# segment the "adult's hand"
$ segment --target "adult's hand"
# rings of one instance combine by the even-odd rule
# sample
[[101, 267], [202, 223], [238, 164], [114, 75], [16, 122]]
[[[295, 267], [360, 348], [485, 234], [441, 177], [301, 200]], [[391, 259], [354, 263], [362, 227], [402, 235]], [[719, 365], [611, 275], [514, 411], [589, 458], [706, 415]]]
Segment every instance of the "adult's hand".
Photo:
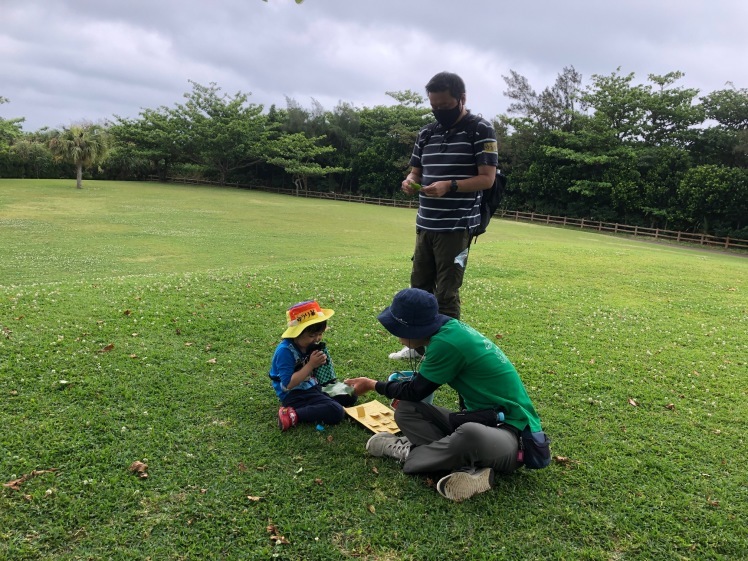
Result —
[[345, 379], [344, 383], [352, 387], [356, 396], [360, 396], [366, 393], [375, 389], [376, 381], [372, 379], [364, 377], [360, 377], [356, 378], [350, 379]]
[[429, 197], [441, 197], [448, 193], [450, 189], [451, 185], [451, 181], [438, 181], [422, 188], [422, 192]]

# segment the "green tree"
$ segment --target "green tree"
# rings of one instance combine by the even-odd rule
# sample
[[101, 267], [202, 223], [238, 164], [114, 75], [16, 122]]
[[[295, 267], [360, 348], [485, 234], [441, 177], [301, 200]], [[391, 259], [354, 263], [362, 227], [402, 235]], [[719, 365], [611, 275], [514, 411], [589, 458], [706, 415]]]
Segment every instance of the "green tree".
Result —
[[579, 109], [579, 100], [581, 92], [582, 75], [571, 66], [563, 69], [552, 87], [548, 87], [538, 94], [530, 85], [528, 79], [511, 69], [509, 76], [503, 76], [508, 88], [503, 94], [514, 101], [508, 106], [508, 113], [521, 115], [530, 119], [542, 130], [554, 130], [559, 129], [568, 130]]
[[699, 90], [691, 88], [674, 87], [675, 83], [685, 75], [681, 71], [674, 71], [661, 76], [650, 74], [647, 79], [658, 87], [645, 87], [646, 94], [643, 98], [645, 113], [645, 122], [643, 128], [643, 139], [646, 144], [657, 146], [678, 146], [685, 147], [695, 139], [695, 131], [693, 127], [702, 123], [705, 117], [704, 108], [695, 102]]
[[134, 171], [145, 166], [145, 172], [156, 173], [161, 181], [165, 181], [175, 165], [185, 160], [186, 157], [181, 136], [178, 131], [177, 121], [169, 108], [162, 107], [155, 109], [144, 109], [136, 120], [118, 117], [109, 129], [114, 141], [114, 153], [107, 163], [111, 168], [110, 172], [112, 176], [121, 178], [130, 170]]
[[184, 152], [188, 160], [216, 173], [221, 183], [226, 181], [230, 173], [266, 160], [269, 144], [270, 128], [262, 106], [248, 103], [248, 94], [239, 92], [233, 96], [219, 94], [220, 88], [213, 82], [207, 87], [191, 81], [193, 91], [185, 94], [186, 103], [177, 106], [172, 112], [176, 133], [175, 140]]
[[319, 144], [325, 137], [318, 137], [308, 138], [302, 132], [292, 134], [285, 134], [270, 143], [268, 163], [282, 168], [287, 173], [292, 176], [292, 180], [296, 188], [296, 195], [301, 190], [307, 191], [309, 186], [309, 177], [322, 177], [334, 173], [347, 171], [347, 168], [324, 166], [316, 161], [317, 158], [335, 150], [332, 146]]
[[31, 135], [26, 135], [9, 148], [12, 154], [23, 167], [22, 178], [30, 176], [38, 179], [44, 176], [53, 166], [53, 156], [48, 141], [41, 141], [32, 137]]
[[732, 167], [706, 165], [692, 168], [686, 172], [678, 188], [680, 211], [686, 220], [705, 233], [716, 233], [724, 235], [742, 236], [748, 234], [748, 170]]
[[429, 121], [430, 109], [415, 107], [410, 102], [391, 106], [377, 106], [359, 111], [360, 131], [353, 148], [354, 152], [352, 167], [359, 181], [359, 192], [370, 195], [388, 197], [400, 193], [400, 185], [407, 169], [418, 131]]
[[102, 126], [92, 124], [73, 125], [54, 135], [49, 143], [49, 147], [56, 159], [74, 165], [76, 169], [76, 187], [82, 190], [82, 171], [98, 164], [104, 159], [108, 150], [110, 141], [107, 132]]

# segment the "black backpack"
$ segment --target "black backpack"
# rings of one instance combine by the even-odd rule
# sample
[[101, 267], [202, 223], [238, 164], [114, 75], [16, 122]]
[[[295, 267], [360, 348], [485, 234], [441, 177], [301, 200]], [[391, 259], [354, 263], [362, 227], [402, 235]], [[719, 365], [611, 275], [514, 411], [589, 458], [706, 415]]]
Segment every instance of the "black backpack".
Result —
[[[490, 188], [483, 191], [480, 206], [480, 223], [471, 234], [471, 244], [475, 241], [477, 237], [485, 232], [490, 221], [493, 215], [501, 203], [507, 182], [507, 177], [497, 168], [496, 176], [493, 184]], [[465, 118], [464, 129], [468, 135], [469, 143], [473, 144], [480, 118], [481, 117], [470, 114]], [[427, 145], [438, 123], [434, 122], [427, 126], [419, 142], [419, 147], [422, 153], [424, 147]]]

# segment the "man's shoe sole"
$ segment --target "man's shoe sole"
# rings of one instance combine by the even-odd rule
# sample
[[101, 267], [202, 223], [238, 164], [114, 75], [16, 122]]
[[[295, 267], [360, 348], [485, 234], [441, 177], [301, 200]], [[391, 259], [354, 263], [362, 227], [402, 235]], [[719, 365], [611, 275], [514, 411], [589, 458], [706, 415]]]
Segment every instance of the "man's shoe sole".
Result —
[[454, 472], [440, 479], [437, 485], [437, 491], [444, 497], [456, 502], [460, 502], [480, 493], [490, 490], [493, 485], [494, 479], [494, 471], [490, 468], [483, 468], [473, 472], [469, 471], [462, 471]]

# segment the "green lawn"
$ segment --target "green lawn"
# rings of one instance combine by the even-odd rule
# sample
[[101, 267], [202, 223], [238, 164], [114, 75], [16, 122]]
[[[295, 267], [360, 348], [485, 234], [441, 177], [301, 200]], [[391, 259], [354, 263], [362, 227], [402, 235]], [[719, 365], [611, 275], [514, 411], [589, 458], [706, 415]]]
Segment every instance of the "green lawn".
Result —
[[[0, 180], [0, 482], [7, 484], [0, 489], [0, 559], [276, 559], [441, 560], [449, 559], [692, 560], [748, 558], [748, 397], [748, 258], [496, 219], [473, 248], [463, 291], [463, 319], [496, 340], [519, 370], [553, 441], [554, 464], [542, 471], [524, 470], [498, 481], [497, 488], [458, 505], [440, 498], [429, 478], [404, 476], [394, 461], [368, 457], [363, 446], [371, 433], [352, 421], [320, 432], [309, 426], [280, 434], [275, 423], [277, 402], [267, 377], [268, 362], [283, 330], [287, 306], [313, 297], [337, 312], [326, 335], [339, 377], [366, 375], [382, 379], [399, 366], [386, 355], [400, 346], [376, 322], [376, 315], [408, 281], [416, 211], [220, 188], [88, 181], [77, 191], [73, 181]], [[442, 387], [435, 402], [453, 407], [457, 395]], [[134, 461], [146, 462], [148, 478], [139, 478], [127, 470]]]

